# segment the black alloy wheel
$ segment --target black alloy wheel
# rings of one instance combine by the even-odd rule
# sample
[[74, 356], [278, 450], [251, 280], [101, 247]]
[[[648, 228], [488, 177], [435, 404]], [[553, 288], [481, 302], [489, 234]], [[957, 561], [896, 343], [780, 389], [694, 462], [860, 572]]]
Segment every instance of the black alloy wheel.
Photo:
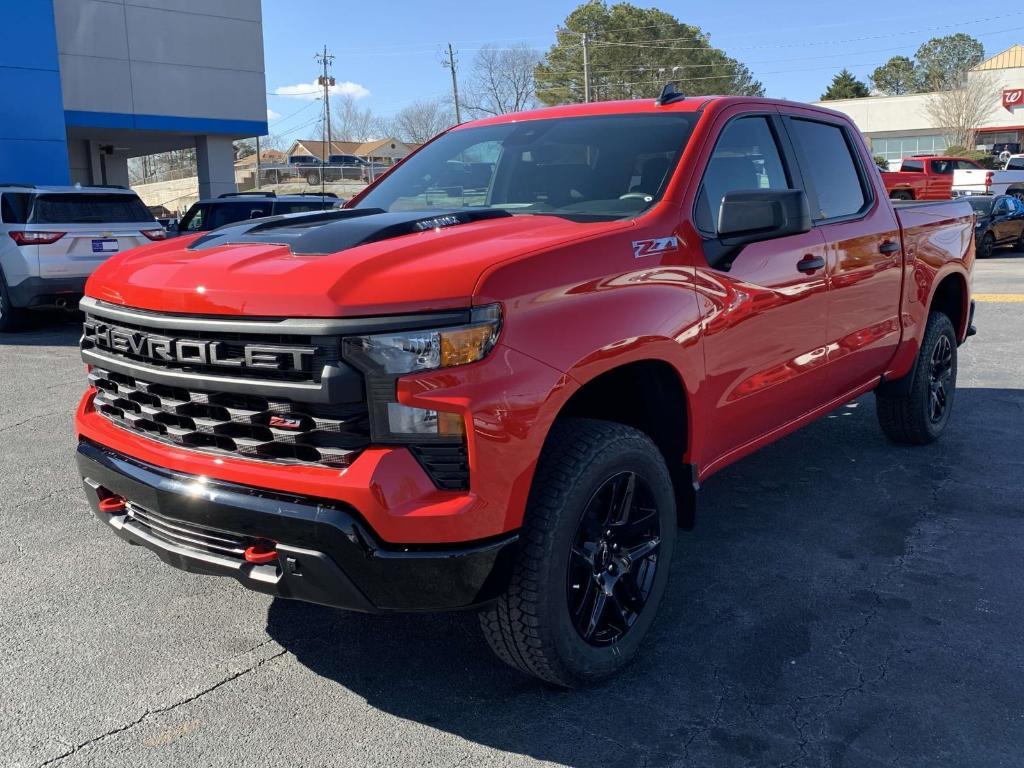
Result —
[[634, 472], [623, 472], [608, 479], [596, 492], [585, 509], [572, 544], [567, 581], [568, 602], [574, 626], [584, 641], [599, 648], [616, 643], [633, 627], [647, 603], [654, 582], [661, 539], [660, 517], [649, 486]]
[[929, 418], [933, 424], [940, 424], [945, 420], [949, 403], [949, 393], [947, 388], [953, 375], [953, 351], [951, 342], [947, 335], [940, 335], [935, 343], [931, 356], [929, 387], [930, 396], [929, 401]]

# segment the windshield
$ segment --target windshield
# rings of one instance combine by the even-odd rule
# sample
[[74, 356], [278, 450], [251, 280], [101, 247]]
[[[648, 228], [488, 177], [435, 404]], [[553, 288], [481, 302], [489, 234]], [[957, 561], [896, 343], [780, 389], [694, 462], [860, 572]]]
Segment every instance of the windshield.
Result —
[[992, 198], [976, 198], [968, 197], [968, 201], [975, 212], [981, 215], [990, 215], [994, 199]]
[[698, 116], [692, 113], [664, 113], [545, 119], [461, 129], [445, 134], [402, 162], [359, 202], [358, 207], [381, 208], [390, 211], [483, 208], [505, 209], [513, 213], [561, 215], [583, 221], [625, 218], [638, 215], [659, 200]]

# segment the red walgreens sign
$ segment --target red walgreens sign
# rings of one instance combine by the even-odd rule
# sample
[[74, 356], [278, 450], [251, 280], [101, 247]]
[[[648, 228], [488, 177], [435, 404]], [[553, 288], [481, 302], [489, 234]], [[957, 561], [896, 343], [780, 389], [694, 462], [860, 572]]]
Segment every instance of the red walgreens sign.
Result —
[[1002, 106], [1010, 112], [1016, 107], [1024, 105], [1024, 89], [1019, 88], [1017, 89], [1004, 89], [1002, 92]]

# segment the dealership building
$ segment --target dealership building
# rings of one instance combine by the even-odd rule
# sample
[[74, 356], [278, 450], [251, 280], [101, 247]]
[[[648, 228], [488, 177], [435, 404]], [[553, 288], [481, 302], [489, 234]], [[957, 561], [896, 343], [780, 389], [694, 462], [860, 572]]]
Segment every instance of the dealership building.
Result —
[[267, 133], [266, 89], [260, 0], [22, 0], [0, 4], [0, 27], [5, 31], [0, 49], [0, 182], [23, 182], [39, 184], [128, 184], [128, 158], [195, 147], [201, 197], [235, 190], [233, 140]]
[[[885, 158], [894, 170], [905, 157], [917, 154], [940, 153], [947, 147], [947, 139], [942, 130], [929, 116], [928, 103], [936, 94], [918, 93], [900, 96], [879, 96], [818, 102], [822, 106], [843, 112], [850, 116], [868, 140], [874, 154]], [[1019, 153], [1024, 147], [1024, 46], [1016, 45], [974, 67], [968, 74], [968, 81], [984, 87], [990, 94], [988, 113], [977, 127], [977, 148], [989, 150], [1009, 149]]]

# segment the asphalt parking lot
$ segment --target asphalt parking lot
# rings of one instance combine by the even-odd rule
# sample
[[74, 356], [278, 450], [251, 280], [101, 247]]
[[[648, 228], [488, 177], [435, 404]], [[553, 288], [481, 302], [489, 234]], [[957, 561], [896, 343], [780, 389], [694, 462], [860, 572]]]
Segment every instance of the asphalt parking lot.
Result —
[[712, 478], [703, 491], [697, 530], [681, 537], [669, 594], [641, 659], [618, 678], [594, 690], [554, 691], [501, 666], [488, 652], [471, 615], [368, 617], [253, 595], [231, 581], [191, 576], [165, 567], [151, 553], [121, 543], [90, 516], [73, 465], [72, 412], [85, 382], [74, 322], [50, 316], [26, 334], [0, 337], [0, 561], [5, 579], [0, 604], [0, 765], [144, 765], [573, 766], [1020, 766], [1024, 755], [1024, 582], [1024, 361], [1024, 304], [987, 294], [1024, 294], [1024, 254], [1002, 254], [977, 268], [978, 335], [961, 348], [959, 389], [950, 431], [937, 446], [905, 450], [888, 445], [877, 426], [870, 395]]

